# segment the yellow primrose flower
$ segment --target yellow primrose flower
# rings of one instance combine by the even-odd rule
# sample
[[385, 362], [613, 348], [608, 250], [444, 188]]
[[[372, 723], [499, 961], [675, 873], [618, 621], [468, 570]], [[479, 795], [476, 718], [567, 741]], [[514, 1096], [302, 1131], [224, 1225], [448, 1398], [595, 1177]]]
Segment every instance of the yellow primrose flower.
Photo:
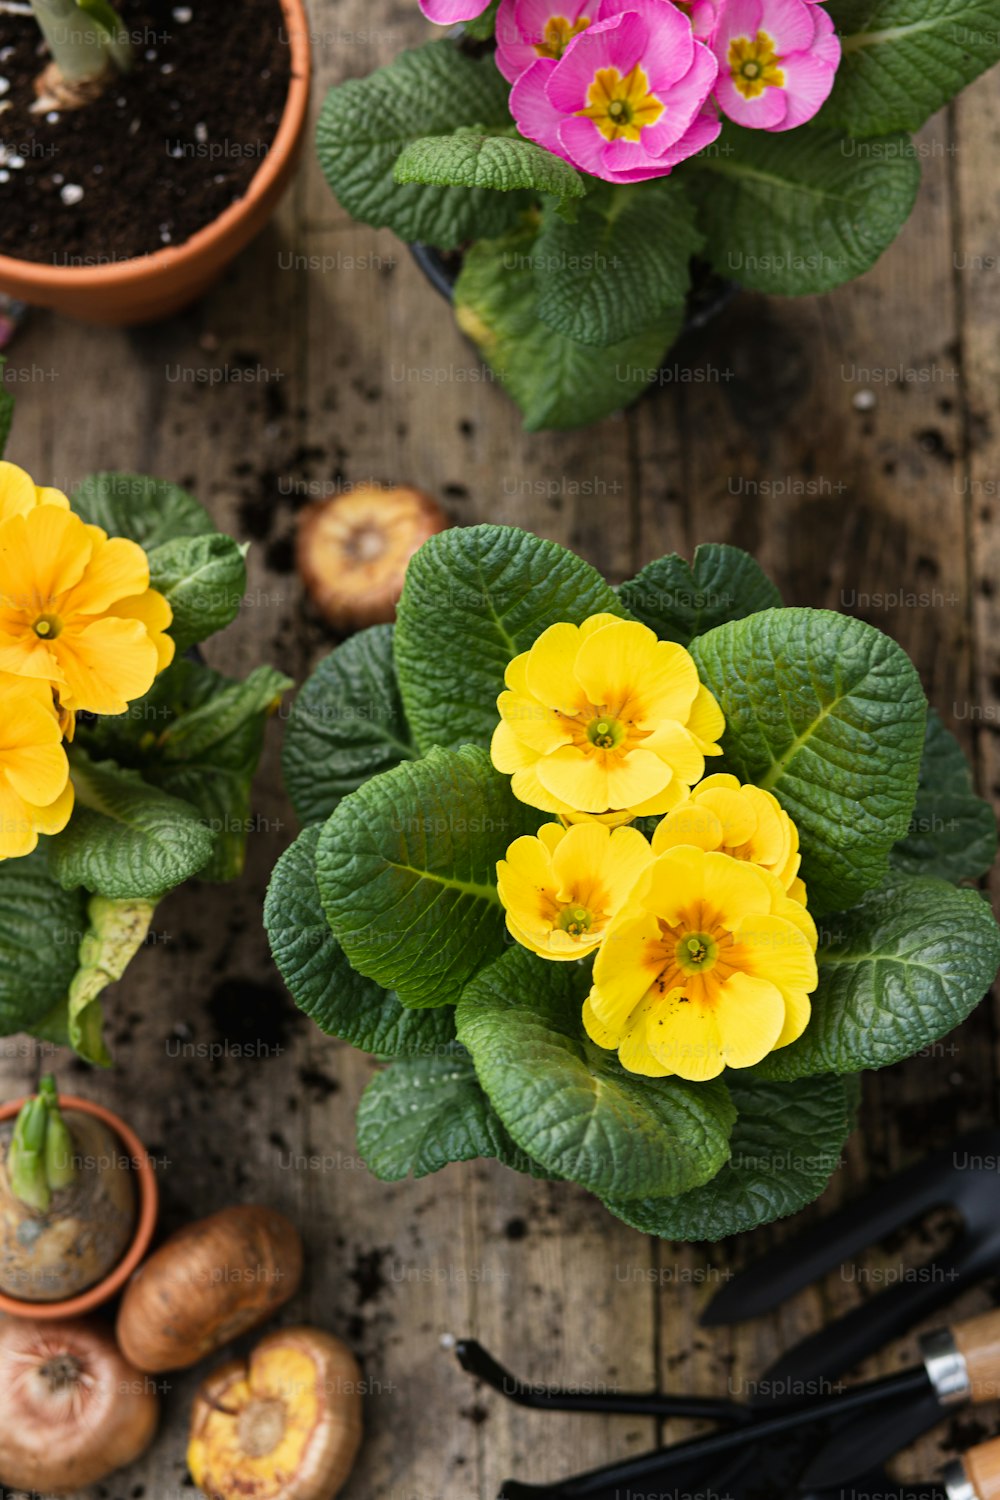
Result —
[[788, 894], [805, 905], [807, 889], [797, 875], [801, 860], [797, 827], [771, 792], [753, 785], [742, 785], [734, 775], [718, 774], [707, 777], [692, 789], [688, 800], [665, 816], [654, 831], [651, 845], [656, 856], [680, 845], [696, 846], [707, 851], [720, 851], [770, 870]]
[[70, 512], [44, 504], [24, 514], [16, 514], [0, 524], [0, 671], [46, 682], [57, 694], [61, 710], [113, 714], [125, 712], [129, 702], [147, 693], [157, 673], [173, 659], [173, 641], [166, 635], [173, 613], [164, 597], [149, 587], [149, 567], [145, 551], [132, 541], [113, 537]]
[[499, 895], [507, 913], [507, 928], [517, 941], [540, 956], [555, 960], [576, 960], [598, 947], [610, 922], [653, 857], [649, 843], [637, 829], [623, 827], [612, 830], [594, 821], [566, 828], [556, 822], [541, 826], [536, 837], [526, 836], [514, 840], [497, 866]]
[[63, 493], [53, 488], [37, 486], [25, 471], [7, 461], [0, 461], [0, 523], [12, 516], [26, 514], [37, 506], [50, 505], [65, 510], [69, 510], [69, 501]]
[[593, 989], [584, 1007], [584, 1025], [591, 1039], [603, 1048], [616, 1049], [623, 1068], [655, 1078], [675, 1074], [695, 1082], [716, 1077], [725, 1067], [746, 1068], [801, 1036], [811, 1015], [810, 995], [818, 983], [815, 927], [805, 907], [789, 897], [771, 872], [724, 853], [680, 846], [656, 857], [609, 928], [595, 960]]
[[73, 792], [66, 753], [48, 684], [0, 674], [0, 860], [26, 855], [36, 847], [39, 834], [54, 834], [64, 829], [73, 808]]
[[660, 641], [647, 626], [599, 613], [578, 626], [561, 622], [546, 629], [530, 649], [509, 662], [498, 704], [501, 719], [492, 738], [491, 755], [496, 769], [512, 776], [512, 791], [522, 802], [559, 815], [606, 815], [610, 821], [669, 811], [685, 799], [689, 789], [704, 773], [704, 756], [722, 753], [716, 743], [724, 728], [723, 716], [713, 696], [701, 685], [693, 659], [681, 645]]

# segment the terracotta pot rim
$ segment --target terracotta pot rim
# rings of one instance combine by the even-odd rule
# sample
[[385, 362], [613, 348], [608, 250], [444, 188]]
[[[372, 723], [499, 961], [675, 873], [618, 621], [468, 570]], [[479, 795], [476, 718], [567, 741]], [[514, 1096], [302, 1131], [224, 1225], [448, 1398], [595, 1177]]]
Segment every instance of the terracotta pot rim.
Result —
[[[104, 1279], [80, 1294], [58, 1302], [28, 1302], [0, 1293], [0, 1312], [14, 1317], [46, 1321], [76, 1317], [92, 1311], [115, 1295], [123, 1286], [144, 1258], [149, 1248], [158, 1218], [159, 1194], [154, 1169], [144, 1146], [128, 1124], [104, 1106], [80, 1097], [59, 1093], [59, 1103], [62, 1108], [91, 1115], [102, 1121], [116, 1133], [129, 1157], [137, 1177], [138, 1203], [137, 1221], [132, 1241], [125, 1255]], [[16, 1115], [27, 1099], [20, 1099], [0, 1106], [0, 1123]]]
[[267, 155], [250, 182], [244, 195], [182, 244], [100, 266], [60, 267], [0, 254], [0, 278], [13, 275], [33, 281], [38, 288], [47, 290], [102, 291], [123, 284], [138, 284], [196, 260], [219, 241], [224, 240], [234, 225], [252, 210], [256, 202], [271, 189], [286, 159], [296, 147], [307, 110], [310, 93], [311, 48], [304, 0], [279, 0], [288, 30], [291, 59], [291, 72], [288, 93], [279, 126]]

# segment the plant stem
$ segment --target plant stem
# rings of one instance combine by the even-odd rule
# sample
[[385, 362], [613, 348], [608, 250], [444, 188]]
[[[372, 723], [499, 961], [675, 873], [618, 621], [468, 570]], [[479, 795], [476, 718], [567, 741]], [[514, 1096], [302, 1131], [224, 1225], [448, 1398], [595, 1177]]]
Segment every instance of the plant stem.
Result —
[[80, 84], [103, 78], [113, 67], [112, 43], [98, 22], [80, 8], [75, 0], [32, 0], [32, 8], [59, 71], [68, 85]]

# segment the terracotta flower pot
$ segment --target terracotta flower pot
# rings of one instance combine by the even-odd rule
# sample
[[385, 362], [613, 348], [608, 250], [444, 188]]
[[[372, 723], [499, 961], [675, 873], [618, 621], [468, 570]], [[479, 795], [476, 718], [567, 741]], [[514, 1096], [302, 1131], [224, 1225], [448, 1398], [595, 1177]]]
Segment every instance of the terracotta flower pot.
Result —
[[[62, 1108], [94, 1116], [116, 1134], [136, 1173], [137, 1203], [136, 1225], [131, 1243], [125, 1255], [105, 1278], [79, 1295], [56, 1302], [26, 1302], [0, 1293], [0, 1313], [33, 1320], [52, 1320], [82, 1316], [108, 1301], [121, 1289], [148, 1252], [158, 1216], [159, 1194], [153, 1166], [144, 1147], [130, 1127], [116, 1115], [101, 1105], [75, 1096], [59, 1094], [59, 1103]], [[22, 1099], [0, 1106], [0, 1123], [17, 1116], [26, 1100]]]
[[201, 296], [242, 249], [258, 234], [271, 216], [294, 171], [305, 128], [310, 88], [311, 47], [303, 0], [280, 0], [291, 51], [291, 79], [284, 112], [271, 147], [245, 194], [216, 219], [180, 245], [113, 264], [81, 267], [57, 267], [0, 255], [0, 291], [30, 304], [46, 307], [90, 323], [125, 325], [154, 321], [176, 312]]

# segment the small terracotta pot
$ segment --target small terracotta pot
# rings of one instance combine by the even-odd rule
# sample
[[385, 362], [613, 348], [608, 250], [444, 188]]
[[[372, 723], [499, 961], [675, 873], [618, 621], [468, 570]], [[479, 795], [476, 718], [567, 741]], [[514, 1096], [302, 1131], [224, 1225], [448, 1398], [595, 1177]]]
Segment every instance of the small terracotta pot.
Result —
[[[130, 1127], [116, 1115], [99, 1104], [74, 1096], [59, 1094], [59, 1104], [64, 1109], [88, 1114], [97, 1118], [117, 1135], [137, 1175], [137, 1220], [132, 1242], [124, 1257], [103, 1280], [79, 1295], [57, 1302], [25, 1302], [0, 1293], [0, 1313], [26, 1319], [47, 1321], [82, 1316], [108, 1301], [121, 1289], [148, 1252], [158, 1217], [159, 1193], [152, 1164], [144, 1147]], [[26, 1101], [22, 1099], [0, 1106], [0, 1123], [16, 1116]]]
[[181, 245], [105, 266], [57, 267], [0, 255], [0, 291], [33, 305], [50, 308], [85, 322], [109, 325], [130, 325], [158, 320], [182, 309], [202, 295], [243, 248], [258, 234], [271, 216], [294, 171], [305, 129], [310, 89], [311, 47], [303, 0], [280, 0], [291, 51], [291, 80], [284, 112], [271, 148], [244, 195], [215, 220]]

